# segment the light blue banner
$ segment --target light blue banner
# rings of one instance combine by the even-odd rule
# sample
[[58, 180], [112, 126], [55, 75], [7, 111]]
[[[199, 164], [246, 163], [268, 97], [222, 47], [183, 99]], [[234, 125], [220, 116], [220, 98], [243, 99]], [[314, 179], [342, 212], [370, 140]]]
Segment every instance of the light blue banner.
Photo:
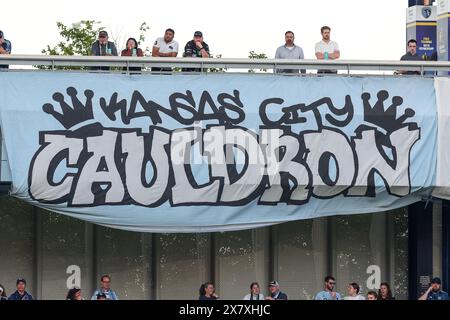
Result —
[[12, 194], [37, 206], [98, 224], [128, 230], [150, 232], [202, 232], [236, 230], [265, 226], [288, 221], [326, 216], [384, 211], [408, 205], [428, 195], [435, 184], [437, 138], [437, 109], [433, 80], [421, 78], [345, 77], [298, 77], [294, 76], [210, 74], [204, 75], [133, 75], [31, 72], [0, 73], [0, 122], [13, 182]]

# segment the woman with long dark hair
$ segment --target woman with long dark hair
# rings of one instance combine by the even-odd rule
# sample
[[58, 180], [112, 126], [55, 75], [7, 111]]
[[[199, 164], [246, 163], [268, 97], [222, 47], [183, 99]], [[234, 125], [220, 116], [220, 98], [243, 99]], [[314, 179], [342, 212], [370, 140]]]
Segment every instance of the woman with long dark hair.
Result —
[[[134, 57], [134, 56], [139, 57], [143, 57], [144, 55], [142, 49], [139, 48], [137, 40], [134, 38], [129, 38], [126, 43], [126, 48], [121, 52], [121, 56]], [[141, 71], [141, 67], [129, 67], [128, 70], [133, 71]], [[123, 69], [125, 72], [127, 69], [125, 66]]]
[[395, 298], [394, 298], [390, 287], [388, 283], [386, 282], [384, 282], [380, 284], [380, 287], [378, 293], [378, 300], [395, 300]]

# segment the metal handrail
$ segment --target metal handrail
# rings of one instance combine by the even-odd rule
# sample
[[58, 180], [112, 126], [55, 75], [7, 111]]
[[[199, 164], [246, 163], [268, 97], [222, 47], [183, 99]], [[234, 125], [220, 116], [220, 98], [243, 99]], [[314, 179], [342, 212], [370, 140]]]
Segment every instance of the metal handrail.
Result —
[[129, 68], [134, 67], [157, 67], [168, 68], [172, 67], [187, 68], [215, 68], [238, 69], [330, 69], [350, 71], [358, 71], [362, 70], [371, 71], [392, 71], [403, 70], [423, 72], [430, 71], [450, 72], [450, 62], [446, 61], [406, 61], [372, 60], [318, 60], [306, 59], [302, 60], [280, 59], [251, 59], [229, 58], [184, 58], [178, 57], [174, 58], [148, 57], [126, 57], [104, 56], [62, 56], [40, 55], [0, 55], [0, 65], [5, 64], [20, 66], [48, 66], [52, 69], [71, 66], [76, 67], [96, 67], [96, 66]]

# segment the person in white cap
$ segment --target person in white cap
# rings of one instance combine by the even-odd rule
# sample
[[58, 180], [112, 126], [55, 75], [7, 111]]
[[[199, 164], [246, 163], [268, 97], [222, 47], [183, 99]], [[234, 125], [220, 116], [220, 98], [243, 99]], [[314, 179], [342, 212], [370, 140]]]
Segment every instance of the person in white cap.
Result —
[[267, 298], [266, 296], [266, 300], [288, 300], [288, 298], [286, 294], [281, 292], [280, 289], [279, 283], [276, 281], [271, 281], [269, 284], [269, 290], [270, 294]]

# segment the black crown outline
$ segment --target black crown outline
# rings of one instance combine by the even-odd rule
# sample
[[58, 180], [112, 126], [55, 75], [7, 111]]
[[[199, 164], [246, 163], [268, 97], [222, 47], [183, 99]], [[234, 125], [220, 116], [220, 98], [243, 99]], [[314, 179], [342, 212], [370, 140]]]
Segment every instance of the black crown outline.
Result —
[[390, 133], [406, 125], [404, 122], [415, 115], [415, 111], [410, 108], [405, 109], [404, 114], [397, 118], [397, 108], [403, 104], [403, 98], [399, 96], [393, 96], [391, 100], [391, 104], [386, 110], [384, 106], [389, 97], [389, 93], [385, 90], [380, 90], [377, 95], [378, 100], [372, 107], [369, 101], [371, 97], [370, 93], [366, 92], [361, 95], [363, 101], [364, 113], [364, 121], [375, 125], [386, 130], [386, 132]]
[[85, 90], [84, 94], [86, 98], [86, 103], [84, 104], [79, 100], [77, 96], [78, 92], [74, 87], [69, 87], [65, 90], [71, 99], [73, 108], [65, 101], [64, 95], [60, 92], [55, 92], [52, 97], [54, 101], [59, 103], [61, 108], [62, 113], [55, 111], [54, 107], [51, 103], [47, 103], [42, 106], [44, 112], [51, 115], [67, 129], [68, 129], [78, 124], [83, 122], [94, 118], [93, 114], [92, 99], [95, 93], [91, 90]]

